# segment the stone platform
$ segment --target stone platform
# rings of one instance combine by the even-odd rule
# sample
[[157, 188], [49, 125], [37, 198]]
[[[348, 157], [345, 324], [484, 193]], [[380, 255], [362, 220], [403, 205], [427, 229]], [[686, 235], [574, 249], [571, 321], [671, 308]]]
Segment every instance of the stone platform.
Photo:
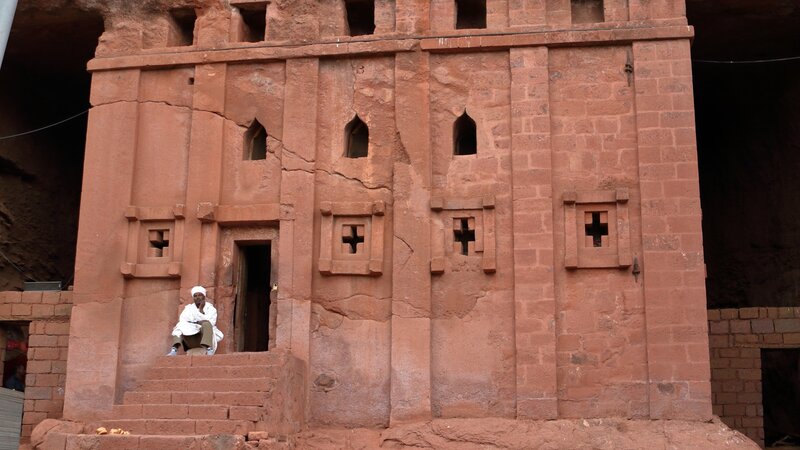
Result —
[[[115, 405], [107, 418], [84, 424], [69, 425], [48, 423], [49, 430], [38, 430], [31, 439], [34, 448], [50, 450], [79, 449], [216, 449], [243, 448], [245, 436], [250, 435], [251, 439], [264, 440], [269, 436], [282, 436], [302, 430], [303, 419], [305, 371], [303, 363], [282, 350], [259, 353], [238, 353], [209, 356], [189, 355], [158, 358], [136, 389], [124, 393], [122, 404]], [[128, 435], [95, 435], [99, 426], [108, 429], [119, 428], [131, 433]]]

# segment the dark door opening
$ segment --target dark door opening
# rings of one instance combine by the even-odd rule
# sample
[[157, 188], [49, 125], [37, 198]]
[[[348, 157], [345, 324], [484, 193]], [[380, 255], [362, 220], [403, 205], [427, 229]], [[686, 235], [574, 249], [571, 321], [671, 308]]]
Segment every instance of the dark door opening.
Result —
[[272, 262], [270, 243], [261, 243], [253, 244], [239, 244], [239, 272], [235, 310], [234, 326], [236, 337], [236, 351], [256, 352], [269, 350], [270, 345], [272, 324], [275, 320], [273, 303], [270, 294]]
[[0, 367], [0, 379], [2, 383], [0, 390], [0, 448], [18, 448], [21, 436], [26, 380], [29, 328], [29, 322], [0, 322], [0, 359], [2, 363]]
[[800, 446], [800, 349], [762, 349], [761, 353], [762, 363], [762, 392], [765, 447], [769, 448], [775, 446]]

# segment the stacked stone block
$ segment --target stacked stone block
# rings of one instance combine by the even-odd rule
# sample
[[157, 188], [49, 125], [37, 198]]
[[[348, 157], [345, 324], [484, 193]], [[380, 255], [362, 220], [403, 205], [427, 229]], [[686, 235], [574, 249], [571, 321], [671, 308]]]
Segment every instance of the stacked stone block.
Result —
[[729, 426], [745, 434], [757, 442], [764, 444], [761, 355], [761, 348], [797, 348], [800, 344], [800, 307], [753, 307], [737, 309], [717, 309], [708, 311], [713, 402], [713, 413], [717, 415]]
[[33, 429], [38, 423], [47, 418], [60, 418], [62, 414], [65, 383], [69, 335], [69, 322], [72, 306], [72, 292], [67, 291], [27, 292], [0, 292], [0, 321], [29, 322], [29, 326], [27, 374], [21, 437], [24, 442], [29, 438]]

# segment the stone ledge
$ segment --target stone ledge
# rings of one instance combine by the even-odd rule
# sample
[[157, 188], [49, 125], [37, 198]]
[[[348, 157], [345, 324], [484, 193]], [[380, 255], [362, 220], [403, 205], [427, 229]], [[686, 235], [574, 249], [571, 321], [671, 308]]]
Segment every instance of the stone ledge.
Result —
[[388, 54], [421, 50], [433, 52], [444, 52], [500, 49], [516, 47], [594, 45], [606, 43], [672, 39], [687, 39], [693, 36], [693, 28], [687, 25], [673, 25], [655, 26], [651, 23], [634, 23], [628, 26], [604, 29], [519, 31], [469, 36], [453, 35], [384, 38], [367, 41], [331, 41], [300, 45], [295, 44], [242, 46], [212, 49], [194, 47], [146, 50], [136, 55], [96, 58], [89, 61], [87, 67], [90, 72], [133, 68], [152, 69], [163, 67], [186, 66], [202, 64], [252, 62], [321, 57]]

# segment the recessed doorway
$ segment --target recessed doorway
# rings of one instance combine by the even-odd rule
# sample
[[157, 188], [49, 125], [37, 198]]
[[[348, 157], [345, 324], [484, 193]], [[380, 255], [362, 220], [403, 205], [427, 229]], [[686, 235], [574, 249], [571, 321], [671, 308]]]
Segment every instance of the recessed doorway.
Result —
[[272, 242], [237, 242], [239, 258], [238, 259], [234, 321], [237, 351], [253, 352], [266, 351], [274, 345], [275, 335], [275, 303], [272, 297]]

